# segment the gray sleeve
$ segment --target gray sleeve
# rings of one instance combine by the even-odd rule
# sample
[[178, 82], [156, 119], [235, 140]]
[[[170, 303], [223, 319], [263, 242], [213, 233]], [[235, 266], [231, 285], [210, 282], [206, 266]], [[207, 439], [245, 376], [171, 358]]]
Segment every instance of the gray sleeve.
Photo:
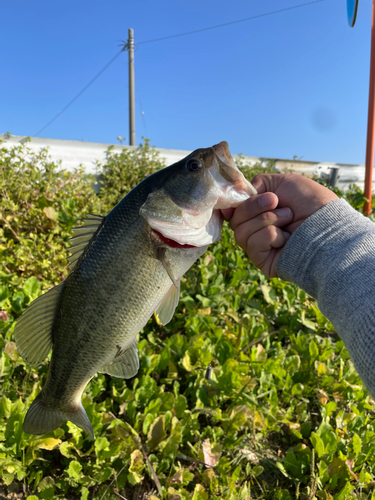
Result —
[[322, 208], [304, 222], [289, 239], [281, 255], [276, 268], [278, 275], [281, 279], [294, 282], [311, 295], [317, 299], [320, 310], [333, 324], [343, 340], [362, 379], [373, 396], [375, 396], [375, 224], [355, 210], [344, 200], [340, 199], [332, 202]]

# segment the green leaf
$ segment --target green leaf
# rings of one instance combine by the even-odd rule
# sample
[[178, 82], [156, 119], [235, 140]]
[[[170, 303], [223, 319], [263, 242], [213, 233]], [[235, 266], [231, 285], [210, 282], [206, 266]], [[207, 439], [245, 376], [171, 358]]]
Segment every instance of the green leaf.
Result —
[[105, 437], [100, 437], [95, 440], [95, 450], [97, 455], [99, 455], [100, 451], [109, 449], [109, 442], [107, 438]]
[[263, 293], [265, 299], [268, 304], [274, 305], [275, 301], [275, 293], [273, 289], [270, 286], [266, 285], [261, 285], [260, 287]]
[[131, 463], [129, 468], [128, 479], [133, 486], [139, 483], [143, 480], [143, 471], [145, 466], [143, 456], [140, 450], [136, 450], [131, 453]]
[[337, 494], [333, 496], [334, 500], [346, 500], [350, 497], [347, 496], [353, 491], [355, 487], [348, 482], [347, 482], [340, 492]]
[[198, 364], [193, 364], [191, 359], [191, 355], [189, 351], [186, 351], [184, 356], [182, 360], [182, 364], [186, 371], [191, 372], [196, 369], [197, 365]]
[[24, 310], [25, 296], [22, 292], [17, 292], [12, 295], [11, 300], [12, 309], [16, 314], [20, 315], [23, 311]]
[[10, 293], [8, 287], [5, 285], [0, 285], [0, 306], [2, 306], [5, 301], [10, 297]]
[[38, 486], [38, 490], [40, 493], [40, 497], [43, 499], [51, 499], [54, 497], [55, 489], [55, 482], [53, 478], [49, 476], [45, 476], [41, 481]]
[[58, 213], [53, 207], [49, 206], [50, 207], [45, 207], [44, 206], [43, 211], [48, 218], [54, 221], [56, 221], [58, 218]]
[[181, 418], [187, 408], [188, 405], [186, 397], [183, 395], [178, 395], [175, 399], [175, 404], [174, 406], [176, 413], [177, 418]]
[[211, 299], [209, 298], [203, 297], [202, 295], [198, 294], [197, 293], [196, 297], [202, 304], [204, 308], [206, 308], [210, 307], [211, 303]]
[[356, 455], [359, 455], [361, 452], [362, 446], [362, 442], [360, 437], [355, 433], [353, 435], [352, 442], [353, 450]]
[[71, 443], [67, 442], [69, 441], [63, 441], [59, 446], [60, 453], [64, 456], [68, 458], [76, 458], [76, 456], [74, 452], [73, 453], [74, 447]]
[[147, 375], [142, 377], [139, 384], [139, 388], [137, 389], [135, 394], [135, 398], [140, 404], [144, 404], [150, 400], [157, 392], [156, 383], [154, 379]]
[[285, 360], [284, 366], [288, 373], [291, 375], [299, 370], [301, 365], [301, 360], [299, 356], [297, 355], [290, 355], [292, 356], [288, 356]]
[[39, 282], [36, 277], [30, 277], [25, 283], [23, 287], [23, 291], [27, 297], [28, 297], [30, 302], [36, 299], [41, 293], [41, 287]]
[[81, 492], [81, 500], [88, 500], [89, 496], [89, 491], [86, 487], [82, 487]]
[[336, 451], [339, 440], [336, 435], [333, 431], [329, 431], [322, 435], [321, 438], [324, 444], [325, 448], [325, 454], [332, 455]]
[[[148, 413], [145, 418], [143, 423], [143, 427], [142, 428], [143, 434], [147, 435], [149, 429], [152, 423], [154, 422], [155, 418], [154, 414], [152, 413]], [[159, 401], [161, 401], [160, 399]]]
[[310, 355], [313, 360], [317, 359], [319, 355], [319, 350], [317, 344], [313, 341], [311, 341], [309, 345], [309, 349]]
[[195, 487], [192, 498], [192, 500], [208, 500], [209, 497], [203, 486], [200, 484], [196, 484]]
[[5, 485], [9, 485], [13, 482], [14, 478], [14, 474], [3, 471], [2, 476], [3, 480], [5, 484]]
[[176, 417], [172, 417], [172, 426], [170, 435], [168, 439], [161, 443], [160, 448], [162, 451], [163, 456], [167, 456], [171, 455], [173, 459], [176, 453], [182, 440], [182, 425]]
[[306, 318], [306, 310], [303, 310], [302, 309], [300, 322], [306, 327], [315, 331], [317, 327], [317, 324], [314, 322]]
[[165, 426], [165, 419], [164, 415], [159, 415], [155, 420], [153, 424], [151, 425], [147, 436], [148, 436], [147, 444], [150, 450], [156, 448], [159, 443], [166, 437]]
[[1, 399], [0, 402], [0, 417], [9, 417], [11, 414], [12, 407], [12, 403], [11, 400], [4, 395]]
[[302, 474], [301, 473], [301, 464], [299, 460], [298, 461], [293, 451], [289, 451], [286, 456], [283, 462], [285, 468], [289, 473], [292, 477], [300, 478]]
[[69, 466], [67, 470], [69, 476], [73, 479], [77, 481], [81, 478], [81, 474], [82, 466], [78, 461], [74, 460], [72, 460], [69, 464]]
[[61, 439], [57, 439], [50, 437], [51, 438], [47, 438], [37, 439], [32, 441], [33, 445], [33, 447], [39, 449], [52, 450], [62, 442]]
[[324, 444], [321, 438], [314, 432], [312, 432], [310, 438], [314, 448], [318, 455], [318, 457], [322, 457], [324, 455], [325, 447], [324, 449]]
[[300, 383], [296, 383], [298, 384], [294, 384], [292, 388], [292, 394], [294, 395], [303, 394], [304, 390], [304, 385]]

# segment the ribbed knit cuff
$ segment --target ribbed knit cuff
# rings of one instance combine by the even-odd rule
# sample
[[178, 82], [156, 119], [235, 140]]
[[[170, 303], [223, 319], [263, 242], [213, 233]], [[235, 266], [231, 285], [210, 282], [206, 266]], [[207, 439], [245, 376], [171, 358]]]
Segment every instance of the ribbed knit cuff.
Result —
[[317, 284], [314, 278], [321, 279], [318, 271], [324, 271], [324, 266], [331, 266], [333, 258], [341, 254], [343, 246], [358, 233], [363, 233], [363, 224], [373, 226], [374, 224], [354, 209], [344, 199], [338, 199], [321, 208], [311, 216], [295, 231], [286, 244], [276, 267], [277, 274], [281, 279], [293, 282], [297, 284], [311, 295], [317, 298]]

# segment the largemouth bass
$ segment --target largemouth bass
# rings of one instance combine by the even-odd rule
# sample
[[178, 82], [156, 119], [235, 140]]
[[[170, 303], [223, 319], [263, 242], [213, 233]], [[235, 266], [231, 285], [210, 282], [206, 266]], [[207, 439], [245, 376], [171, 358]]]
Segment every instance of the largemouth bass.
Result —
[[155, 311], [164, 325], [172, 318], [179, 300], [180, 278], [207, 249], [209, 244], [220, 238], [222, 223], [220, 209], [237, 206], [256, 191], [234, 164], [226, 141], [210, 148], [198, 149], [182, 160], [147, 177], [122, 199], [106, 217], [90, 215], [81, 227], [75, 228], [72, 240], [70, 263], [72, 270], [65, 281], [34, 301], [17, 322], [15, 329], [15, 340], [19, 352], [26, 362], [37, 366], [53, 350], [46, 384], [33, 402], [25, 418], [23, 429], [28, 434], [44, 434], [57, 428], [67, 419], [94, 437], [92, 426], [81, 402], [83, 390], [92, 377], [99, 372], [126, 379], [135, 376], [139, 368], [137, 335]]

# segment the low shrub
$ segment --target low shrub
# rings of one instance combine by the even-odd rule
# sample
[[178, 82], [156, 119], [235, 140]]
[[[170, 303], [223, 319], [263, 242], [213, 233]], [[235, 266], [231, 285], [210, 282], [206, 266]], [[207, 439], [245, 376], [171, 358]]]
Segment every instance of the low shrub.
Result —
[[[92, 190], [92, 178], [79, 169], [71, 173], [62, 170], [50, 160], [46, 150], [34, 155], [25, 144], [9, 149], [3, 144], [0, 154], [1, 229], [0, 311], [1, 383], [0, 414], [0, 495], [11, 498], [12, 490], [30, 500], [59, 498], [100, 500], [120, 498], [201, 500], [211, 498], [234, 499], [330, 499], [373, 498], [375, 434], [374, 404], [358, 376], [346, 350], [331, 324], [320, 312], [315, 301], [295, 285], [266, 277], [249, 262], [225, 224], [222, 237], [182, 279], [181, 299], [173, 320], [163, 328], [153, 317], [139, 334], [140, 371], [134, 379], [126, 381], [101, 374], [95, 376], [84, 392], [83, 402], [95, 431], [95, 442], [69, 421], [45, 436], [31, 436], [21, 431], [25, 411], [45, 382], [48, 368], [46, 362], [34, 368], [25, 364], [15, 348], [13, 330], [17, 319], [32, 300], [67, 276], [66, 261], [71, 230], [87, 212], [105, 214], [133, 187], [146, 176], [164, 165], [146, 140], [136, 151], [124, 150], [120, 155], [109, 149], [107, 163], [99, 166], [103, 187], [98, 196]], [[239, 162], [249, 178], [264, 169], [261, 165], [247, 166], [240, 157]], [[358, 209], [361, 205], [356, 188], [345, 195]], [[265, 171], [275, 171], [270, 163]]]

